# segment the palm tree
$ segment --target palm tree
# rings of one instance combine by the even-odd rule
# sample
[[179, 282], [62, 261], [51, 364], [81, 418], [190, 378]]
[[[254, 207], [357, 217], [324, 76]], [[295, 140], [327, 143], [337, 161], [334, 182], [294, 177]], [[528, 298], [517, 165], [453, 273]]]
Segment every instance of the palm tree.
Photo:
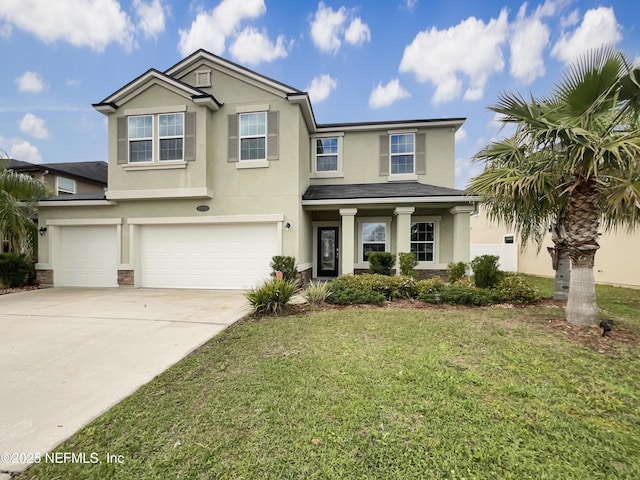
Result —
[[[640, 101], [640, 69], [631, 67], [624, 55], [607, 46], [584, 56], [570, 67], [549, 98], [527, 100], [519, 94], [502, 94], [491, 110], [503, 116], [503, 122], [515, 124], [516, 132], [504, 142], [494, 142], [475, 157], [486, 162], [485, 172], [471, 182], [471, 188], [488, 193], [487, 201], [495, 218], [514, 222], [526, 236], [527, 229], [534, 238], [540, 238], [549, 225], [564, 229], [571, 263], [571, 274], [566, 316], [568, 322], [596, 326], [598, 317], [593, 270], [601, 219], [606, 230], [622, 227], [631, 230], [640, 224], [640, 132], [638, 120]], [[513, 167], [512, 176], [505, 176], [505, 165]], [[490, 187], [492, 177], [496, 179], [493, 193]]]
[[36, 225], [31, 219], [35, 202], [49, 195], [45, 184], [25, 174], [20, 174], [7, 169], [1, 158], [7, 159], [6, 153], [0, 150], [0, 236], [3, 240], [8, 242], [9, 251], [20, 253], [33, 253]]

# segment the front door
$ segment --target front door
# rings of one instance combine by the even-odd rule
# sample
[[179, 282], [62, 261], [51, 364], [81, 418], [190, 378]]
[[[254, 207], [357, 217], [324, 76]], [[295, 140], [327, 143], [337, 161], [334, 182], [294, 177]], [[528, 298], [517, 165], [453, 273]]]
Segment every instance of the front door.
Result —
[[317, 227], [317, 277], [334, 277], [338, 275], [338, 227]]

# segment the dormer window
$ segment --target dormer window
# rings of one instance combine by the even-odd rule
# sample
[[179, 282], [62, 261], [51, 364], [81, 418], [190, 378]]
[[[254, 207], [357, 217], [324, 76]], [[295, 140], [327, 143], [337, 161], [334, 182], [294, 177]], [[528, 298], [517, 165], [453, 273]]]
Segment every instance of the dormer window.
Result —
[[195, 72], [195, 87], [211, 87], [211, 70], [201, 70]]
[[63, 177], [57, 177], [56, 181], [57, 185], [57, 195], [61, 195], [74, 194], [76, 193], [76, 184], [75, 180]]

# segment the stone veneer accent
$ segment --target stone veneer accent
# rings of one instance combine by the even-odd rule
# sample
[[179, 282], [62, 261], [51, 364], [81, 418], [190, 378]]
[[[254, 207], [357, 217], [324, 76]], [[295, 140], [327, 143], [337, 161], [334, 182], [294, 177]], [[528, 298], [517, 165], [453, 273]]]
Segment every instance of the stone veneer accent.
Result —
[[134, 284], [134, 271], [132, 270], [118, 270], [118, 285], [123, 286], [133, 286]]
[[310, 268], [303, 271], [298, 272], [297, 277], [299, 281], [302, 286], [305, 286], [311, 281], [312, 277], [312, 269]]
[[41, 286], [53, 286], [53, 269], [37, 269], [36, 272], [36, 283]]

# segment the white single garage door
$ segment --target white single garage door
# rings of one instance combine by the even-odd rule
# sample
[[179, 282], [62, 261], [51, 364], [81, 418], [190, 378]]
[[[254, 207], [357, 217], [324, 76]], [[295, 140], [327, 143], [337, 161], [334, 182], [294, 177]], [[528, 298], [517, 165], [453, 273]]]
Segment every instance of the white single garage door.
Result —
[[142, 287], [165, 288], [243, 289], [255, 286], [268, 277], [271, 271], [270, 264], [272, 257], [278, 253], [277, 227], [275, 223], [241, 223], [237, 224], [214, 224], [144, 225], [140, 227], [139, 255], [140, 259], [140, 283]]
[[105, 287], [117, 287], [117, 248], [118, 242], [116, 225], [102, 225], [100, 226], [64, 226], [60, 227], [59, 243], [54, 252], [54, 286]]

